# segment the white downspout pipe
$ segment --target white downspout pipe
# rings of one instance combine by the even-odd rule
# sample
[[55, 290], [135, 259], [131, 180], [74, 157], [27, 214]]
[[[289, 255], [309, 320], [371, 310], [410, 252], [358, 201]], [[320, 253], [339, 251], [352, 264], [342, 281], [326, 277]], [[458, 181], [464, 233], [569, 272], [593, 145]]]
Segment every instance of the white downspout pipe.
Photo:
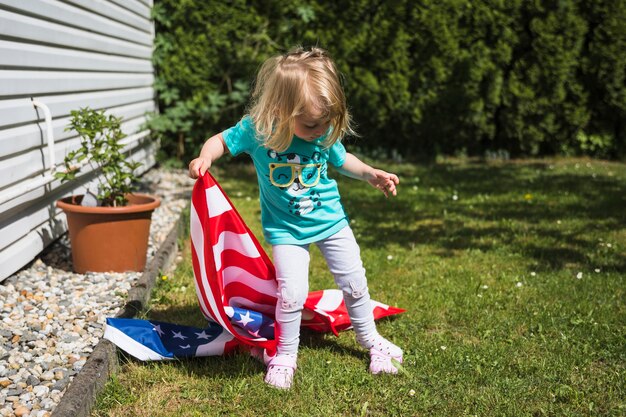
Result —
[[53, 130], [51, 113], [49, 107], [40, 101], [35, 99], [31, 99], [34, 107], [39, 107], [43, 110], [45, 119], [46, 127], [46, 138], [47, 144], [49, 151], [49, 173], [54, 174], [56, 165], [55, 156], [55, 146], [53, 134]]

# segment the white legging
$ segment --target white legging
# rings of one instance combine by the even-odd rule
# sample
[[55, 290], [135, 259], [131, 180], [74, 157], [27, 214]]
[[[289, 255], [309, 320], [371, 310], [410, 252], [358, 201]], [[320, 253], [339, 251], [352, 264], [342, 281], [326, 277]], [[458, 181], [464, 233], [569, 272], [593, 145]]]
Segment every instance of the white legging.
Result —
[[[365, 273], [360, 256], [360, 250], [350, 227], [347, 226], [335, 234], [316, 243], [322, 253], [335, 280], [336, 285], [343, 291], [343, 296], [351, 322], [357, 336], [362, 337], [373, 334], [376, 330], [370, 300]], [[279, 354], [297, 354], [299, 344], [302, 309], [309, 290], [308, 278], [310, 258], [309, 249], [309, 243], [304, 245], [273, 245], [273, 261], [276, 269], [278, 285], [278, 301], [276, 309], [276, 320], [280, 327], [279, 339], [277, 350]]]

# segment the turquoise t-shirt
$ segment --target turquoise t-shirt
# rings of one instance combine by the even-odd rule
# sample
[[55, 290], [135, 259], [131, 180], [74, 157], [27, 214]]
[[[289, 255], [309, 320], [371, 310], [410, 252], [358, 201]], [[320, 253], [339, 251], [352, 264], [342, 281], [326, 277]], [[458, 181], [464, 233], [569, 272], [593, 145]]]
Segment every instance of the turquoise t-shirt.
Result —
[[347, 217], [341, 203], [336, 181], [327, 177], [327, 161], [338, 168], [345, 162], [346, 152], [344, 146], [338, 141], [329, 148], [323, 146], [325, 135], [310, 143], [295, 136], [286, 152], [278, 152], [264, 147], [261, 139], [257, 137], [256, 130], [250, 117], [246, 116], [237, 125], [226, 130], [222, 135], [229, 152], [234, 156], [243, 153], [250, 154], [255, 167], [260, 190], [261, 220], [266, 240], [271, 244], [303, 244], [315, 242], [333, 235], [348, 224]]

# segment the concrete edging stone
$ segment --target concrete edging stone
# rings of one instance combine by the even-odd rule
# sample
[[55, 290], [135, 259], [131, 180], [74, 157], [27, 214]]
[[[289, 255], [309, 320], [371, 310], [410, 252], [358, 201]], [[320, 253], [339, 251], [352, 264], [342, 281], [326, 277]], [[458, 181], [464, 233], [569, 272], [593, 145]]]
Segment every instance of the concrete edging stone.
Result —
[[[74, 378], [72, 382], [68, 387], [60, 402], [52, 412], [52, 417], [89, 417], [97, 396], [102, 390], [111, 374], [119, 370], [119, 363], [116, 345], [105, 339], [100, 339], [81, 370]], [[182, 222], [183, 217], [182, 213], [161, 245], [156, 254], [133, 287], [129, 290], [127, 302], [116, 316], [118, 318], [131, 318], [143, 311], [150, 299], [151, 292], [161, 271], [167, 269], [174, 261], [178, 248], [177, 242], [184, 229]]]

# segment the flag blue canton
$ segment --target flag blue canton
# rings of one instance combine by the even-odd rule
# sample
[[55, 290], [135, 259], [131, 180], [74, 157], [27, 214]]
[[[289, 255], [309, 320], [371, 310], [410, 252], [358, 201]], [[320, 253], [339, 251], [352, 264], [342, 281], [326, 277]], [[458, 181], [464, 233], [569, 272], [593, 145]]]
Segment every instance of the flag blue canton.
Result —
[[205, 329], [156, 321], [133, 319], [127, 319], [107, 318], [107, 327], [118, 330], [126, 336], [145, 348], [164, 358], [199, 356], [198, 351], [215, 341], [225, 330], [216, 323], [210, 323]]
[[275, 324], [273, 319], [259, 312], [237, 307], [225, 307], [225, 312], [229, 317], [232, 324], [246, 331], [255, 338], [274, 339], [274, 328]]

